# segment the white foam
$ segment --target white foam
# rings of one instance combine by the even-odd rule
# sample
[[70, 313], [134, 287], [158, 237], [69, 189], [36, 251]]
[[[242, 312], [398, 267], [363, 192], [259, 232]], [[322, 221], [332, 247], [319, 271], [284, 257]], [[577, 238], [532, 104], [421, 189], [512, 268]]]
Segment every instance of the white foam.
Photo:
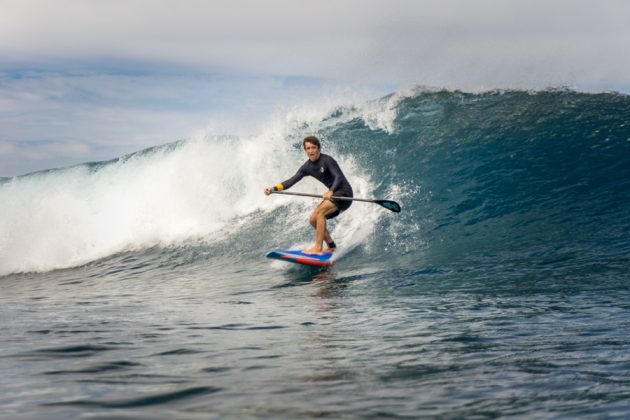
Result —
[[[237, 221], [258, 211], [264, 213], [284, 205], [291, 205], [294, 209], [286, 222], [288, 226], [307, 224], [309, 210], [317, 203], [277, 196], [265, 197], [261, 190], [293, 175], [305, 157], [299, 146], [304, 135], [315, 133], [322, 114], [312, 113], [306, 119], [290, 114], [272, 121], [260, 135], [241, 138], [208, 136], [202, 133], [187, 141], [168, 147], [158, 148], [102, 165], [99, 169], [84, 165], [14, 178], [0, 186], [0, 275], [16, 272], [41, 271], [76, 266], [126, 250], [133, 250], [158, 245], [170, 245], [201, 238], [208, 242], [239, 229]], [[377, 207], [357, 203], [339, 217], [331, 232], [336, 241], [344, 244], [345, 253], [366, 241], [379, 214]], [[338, 161], [353, 185], [356, 196], [371, 196], [372, 188], [367, 171], [358, 168], [352, 157], [335, 155], [333, 150], [328, 150]], [[323, 193], [323, 186], [312, 179], [299, 183], [300, 191]]]

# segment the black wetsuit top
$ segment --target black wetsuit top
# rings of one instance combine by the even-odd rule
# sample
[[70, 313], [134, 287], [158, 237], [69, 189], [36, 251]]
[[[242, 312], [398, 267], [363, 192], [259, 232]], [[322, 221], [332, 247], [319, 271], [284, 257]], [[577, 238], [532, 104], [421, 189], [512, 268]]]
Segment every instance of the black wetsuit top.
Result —
[[[332, 192], [334, 196], [353, 197], [353, 189], [341, 170], [337, 162], [331, 156], [324, 154], [320, 154], [319, 160], [313, 162], [309, 159], [300, 167], [295, 175], [287, 180], [281, 183], [283, 189], [288, 189], [296, 183], [306, 176], [312, 176], [324, 184]], [[331, 214], [326, 216], [330, 220], [349, 208], [352, 204], [352, 200], [339, 200], [331, 199], [338, 209], [338, 210]]]
[[296, 183], [306, 176], [312, 176], [324, 184], [335, 195], [340, 196], [353, 197], [353, 192], [352, 187], [342, 172], [337, 162], [331, 156], [324, 154], [320, 154], [319, 160], [313, 162], [309, 159], [300, 167], [295, 175], [287, 180], [281, 183], [284, 189], [288, 189]]

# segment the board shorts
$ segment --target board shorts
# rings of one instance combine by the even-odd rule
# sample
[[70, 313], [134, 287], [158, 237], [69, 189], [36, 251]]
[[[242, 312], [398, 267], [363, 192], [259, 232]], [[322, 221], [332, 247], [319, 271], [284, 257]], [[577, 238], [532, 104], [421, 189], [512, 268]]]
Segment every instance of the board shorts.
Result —
[[[352, 205], [353, 201], [351, 200], [340, 200], [330, 199], [335, 205], [338, 209], [336, 211], [326, 216], [326, 219], [331, 219], [337, 216], [346, 210]], [[343, 197], [353, 197], [352, 192], [348, 192], [341, 190], [343, 191], [338, 191], [333, 195]]]

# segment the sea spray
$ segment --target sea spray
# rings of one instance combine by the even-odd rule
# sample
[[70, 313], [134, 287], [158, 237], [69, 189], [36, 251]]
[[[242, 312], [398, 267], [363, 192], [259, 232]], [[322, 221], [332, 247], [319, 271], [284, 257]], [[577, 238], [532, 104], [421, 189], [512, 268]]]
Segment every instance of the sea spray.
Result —
[[[0, 221], [0, 273], [40, 271], [76, 266], [123, 251], [138, 250], [154, 246], [168, 246], [200, 240], [205, 243], [222, 240], [234, 232], [239, 220], [256, 212], [268, 212], [280, 206], [288, 205], [299, 210], [282, 222], [286, 225], [306, 225], [308, 220], [307, 205], [303, 200], [290, 200], [266, 197], [261, 193], [264, 187], [291, 176], [305, 158], [302, 151], [295, 147], [295, 133], [288, 135], [274, 129], [258, 136], [246, 138], [201, 135], [191, 139], [145, 150], [107, 162], [92, 163], [31, 174], [11, 179], [0, 186], [0, 211], [4, 217]], [[347, 245], [356, 246], [365, 239], [377, 213], [368, 210], [362, 219], [348, 219], [349, 224], [339, 232], [341, 240], [347, 238]], [[338, 156], [359, 193], [370, 194], [370, 182], [350, 157]], [[312, 180], [299, 185], [306, 190], [321, 193], [323, 188]]]

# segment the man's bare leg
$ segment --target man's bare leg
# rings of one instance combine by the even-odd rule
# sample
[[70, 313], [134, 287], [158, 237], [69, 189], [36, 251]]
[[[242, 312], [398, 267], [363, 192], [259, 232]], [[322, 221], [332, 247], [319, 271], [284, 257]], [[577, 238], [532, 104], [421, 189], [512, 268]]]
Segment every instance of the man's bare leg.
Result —
[[[324, 240], [324, 241], [327, 245], [328, 248], [322, 252], [333, 252], [335, 247], [334, 246], [334, 242], [327, 228], [325, 233]], [[333, 247], [331, 247], [331, 244], [333, 244]]]
[[309, 249], [304, 251], [304, 253], [317, 254], [323, 254], [323, 243], [325, 240], [328, 245], [333, 241], [327, 229], [327, 221], [326, 216], [335, 212], [337, 208], [335, 204], [329, 200], [325, 200], [317, 207], [311, 216], [310, 221], [311, 225], [315, 228], [316, 232], [315, 244]]

